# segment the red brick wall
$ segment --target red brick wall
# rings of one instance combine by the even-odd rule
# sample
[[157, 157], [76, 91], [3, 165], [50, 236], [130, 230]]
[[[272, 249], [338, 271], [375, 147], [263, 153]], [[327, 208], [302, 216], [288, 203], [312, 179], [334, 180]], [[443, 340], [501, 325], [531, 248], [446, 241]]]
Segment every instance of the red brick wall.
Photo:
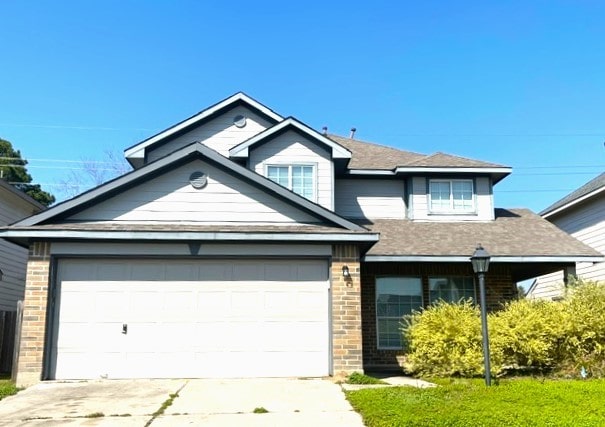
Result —
[[50, 243], [42, 242], [37, 242], [30, 245], [29, 257], [27, 269], [22, 329], [16, 382], [18, 386], [26, 386], [34, 384], [41, 380], [43, 365], [48, 289], [50, 269]]
[[[363, 355], [365, 369], [380, 368], [398, 368], [404, 358], [405, 354], [402, 350], [381, 350], [377, 348], [375, 291], [375, 277], [380, 276], [413, 276], [422, 278], [423, 290], [423, 299], [425, 306], [429, 304], [429, 289], [428, 278], [435, 276], [474, 276], [470, 262], [468, 264], [436, 263], [363, 263], [361, 267], [362, 303]], [[509, 268], [503, 265], [492, 264], [486, 278], [486, 294], [488, 309], [492, 310], [500, 307], [502, 302], [510, 300], [516, 297], [516, 285], [512, 280]], [[477, 302], [479, 298], [478, 281], [475, 282]]]

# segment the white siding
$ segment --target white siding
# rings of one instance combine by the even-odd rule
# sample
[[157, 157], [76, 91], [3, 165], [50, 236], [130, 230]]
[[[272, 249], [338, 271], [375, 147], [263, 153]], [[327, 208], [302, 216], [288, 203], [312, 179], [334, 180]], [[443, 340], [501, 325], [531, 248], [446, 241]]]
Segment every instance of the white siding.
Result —
[[[0, 239], [0, 268], [3, 272], [3, 278], [0, 282], [0, 311], [16, 311], [17, 300], [22, 300], [24, 296], [24, 289], [28, 251], [16, 245]], [[34, 209], [32, 205], [3, 188], [0, 186], [0, 226], [11, 224], [34, 213], [38, 209]]]
[[404, 181], [400, 179], [394, 180], [381, 179], [377, 180], [359, 179], [337, 179], [335, 183], [335, 209], [336, 213], [342, 216], [352, 218], [365, 218], [372, 219], [376, 218], [405, 219]]
[[[192, 143], [198, 141], [227, 157], [229, 149], [259, 133], [271, 126], [271, 124], [263, 118], [243, 106], [239, 106], [197, 127], [165, 144], [161, 145], [147, 153], [148, 162], [153, 161]], [[242, 128], [236, 127], [233, 123], [233, 118], [240, 114], [247, 117], [246, 125]]]
[[[597, 200], [592, 200], [586, 203], [568, 210], [550, 221], [559, 228], [605, 255], [605, 197]], [[542, 276], [536, 279], [538, 283], [532, 292], [531, 298], [548, 298], [561, 295], [562, 289], [563, 273], [559, 272], [550, 275]], [[605, 282], [605, 263], [577, 263], [576, 268], [576, 275], [586, 280], [601, 281]]]
[[334, 209], [333, 195], [334, 177], [333, 166], [330, 153], [325, 149], [312, 142], [295, 132], [288, 131], [272, 140], [249, 151], [249, 164], [251, 169], [264, 176], [266, 175], [265, 169], [267, 165], [282, 164], [307, 164], [316, 166], [316, 198], [315, 202], [330, 210]]
[[494, 214], [493, 196], [489, 177], [478, 177], [474, 179], [474, 189], [475, 195], [476, 213], [472, 214], [457, 214], [453, 215], [441, 214], [432, 214], [429, 212], [428, 183], [428, 179], [424, 177], [413, 177], [412, 181], [410, 199], [410, 203], [412, 207], [410, 218], [416, 220], [439, 221], [489, 221], [495, 219]]
[[[295, 207], [268, 194], [264, 191], [200, 160], [196, 160], [113, 197], [71, 217], [72, 220], [101, 221], [146, 222], [196, 223], [221, 224], [238, 223], [259, 224], [284, 224], [318, 222], [316, 218], [302, 212]], [[189, 176], [196, 171], [201, 171], [208, 174], [208, 184], [203, 189], [195, 190], [189, 183]]]

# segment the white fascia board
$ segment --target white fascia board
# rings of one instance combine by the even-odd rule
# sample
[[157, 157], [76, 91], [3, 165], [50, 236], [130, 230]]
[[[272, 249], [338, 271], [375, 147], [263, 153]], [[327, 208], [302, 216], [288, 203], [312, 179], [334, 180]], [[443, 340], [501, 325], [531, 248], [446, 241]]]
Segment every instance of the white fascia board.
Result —
[[570, 202], [550, 212], [541, 215], [545, 219], [546, 219], [580, 203], [597, 195], [605, 190], [605, 186], [600, 188], [589, 193]]
[[126, 231], [85, 231], [63, 230], [9, 230], [0, 231], [0, 238], [23, 239], [31, 238], [42, 239], [107, 240], [168, 241], [266, 241], [273, 242], [277, 241], [332, 242], [377, 242], [379, 238], [379, 233], [287, 233], [237, 232], [190, 232]]
[[[555, 263], [559, 262], [564, 263], [587, 262], [601, 262], [605, 260], [605, 257], [593, 256], [492, 256], [490, 261], [496, 263]], [[470, 256], [417, 256], [395, 255], [391, 256], [385, 255], [367, 255], [363, 258], [365, 262], [449, 262], [453, 263], [466, 262], [470, 262]]]
[[396, 172], [392, 170], [386, 170], [364, 169], [352, 169], [345, 172], [346, 175], [374, 175], [389, 176], [393, 176], [397, 173]]
[[509, 174], [512, 172], [512, 168], [504, 167], [499, 168], [491, 167], [397, 167], [395, 170], [396, 173], [470, 173], [487, 174], [485, 173], [494, 174]]
[[288, 118], [258, 134], [252, 137], [246, 141], [230, 149], [229, 156], [235, 158], [247, 158], [249, 154], [249, 147], [278, 132], [289, 126], [294, 127], [311, 138], [315, 139], [328, 146], [332, 149], [332, 157], [336, 159], [351, 159], [351, 152], [313, 129], [302, 123], [292, 117]]
[[125, 157], [134, 157], [139, 150], [143, 150], [156, 142], [184, 129], [232, 104], [239, 101], [243, 101], [247, 103], [273, 119], [277, 121], [283, 120], [283, 117], [241, 92], [239, 92], [228, 98], [177, 124], [138, 144], [125, 150]]

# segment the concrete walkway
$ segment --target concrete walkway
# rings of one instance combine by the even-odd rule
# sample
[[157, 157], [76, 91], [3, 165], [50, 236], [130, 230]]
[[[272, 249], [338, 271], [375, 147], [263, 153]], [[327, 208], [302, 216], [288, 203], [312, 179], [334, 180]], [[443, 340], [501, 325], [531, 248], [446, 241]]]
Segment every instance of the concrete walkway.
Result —
[[[153, 427], [176, 426], [274, 426], [303, 427], [327, 425], [337, 427], [363, 427], [360, 415], [353, 411], [340, 387], [329, 380], [317, 379], [276, 379], [176, 380], [111, 380], [76, 382], [45, 382], [29, 388], [0, 402], [0, 426], [91, 426], [142, 427], [148, 425]], [[260, 410], [267, 413], [253, 413]]]

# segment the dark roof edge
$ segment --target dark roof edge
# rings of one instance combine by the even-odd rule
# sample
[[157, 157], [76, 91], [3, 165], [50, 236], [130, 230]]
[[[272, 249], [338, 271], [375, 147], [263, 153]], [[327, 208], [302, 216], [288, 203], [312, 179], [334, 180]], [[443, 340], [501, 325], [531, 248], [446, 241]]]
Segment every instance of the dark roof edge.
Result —
[[161, 170], [176, 162], [198, 153], [207, 159], [256, 184], [266, 188], [272, 193], [296, 205], [317, 217], [347, 229], [355, 231], [366, 231], [366, 229], [336, 214], [331, 211], [300, 196], [272, 181], [230, 160], [213, 150], [200, 143], [196, 142], [173, 152], [155, 161], [95, 188], [81, 195], [60, 204], [45, 211], [13, 224], [17, 226], [29, 226], [39, 224], [79, 207], [109, 193], [117, 192], [121, 188], [134, 183], [148, 175]]
[[[46, 207], [39, 202], [34, 199], [30, 196], [2, 179], [0, 179], [0, 187], [5, 189], [12, 194], [18, 197], [32, 206], [40, 210], [46, 209]], [[26, 184], [28, 183], [23, 183]]]

